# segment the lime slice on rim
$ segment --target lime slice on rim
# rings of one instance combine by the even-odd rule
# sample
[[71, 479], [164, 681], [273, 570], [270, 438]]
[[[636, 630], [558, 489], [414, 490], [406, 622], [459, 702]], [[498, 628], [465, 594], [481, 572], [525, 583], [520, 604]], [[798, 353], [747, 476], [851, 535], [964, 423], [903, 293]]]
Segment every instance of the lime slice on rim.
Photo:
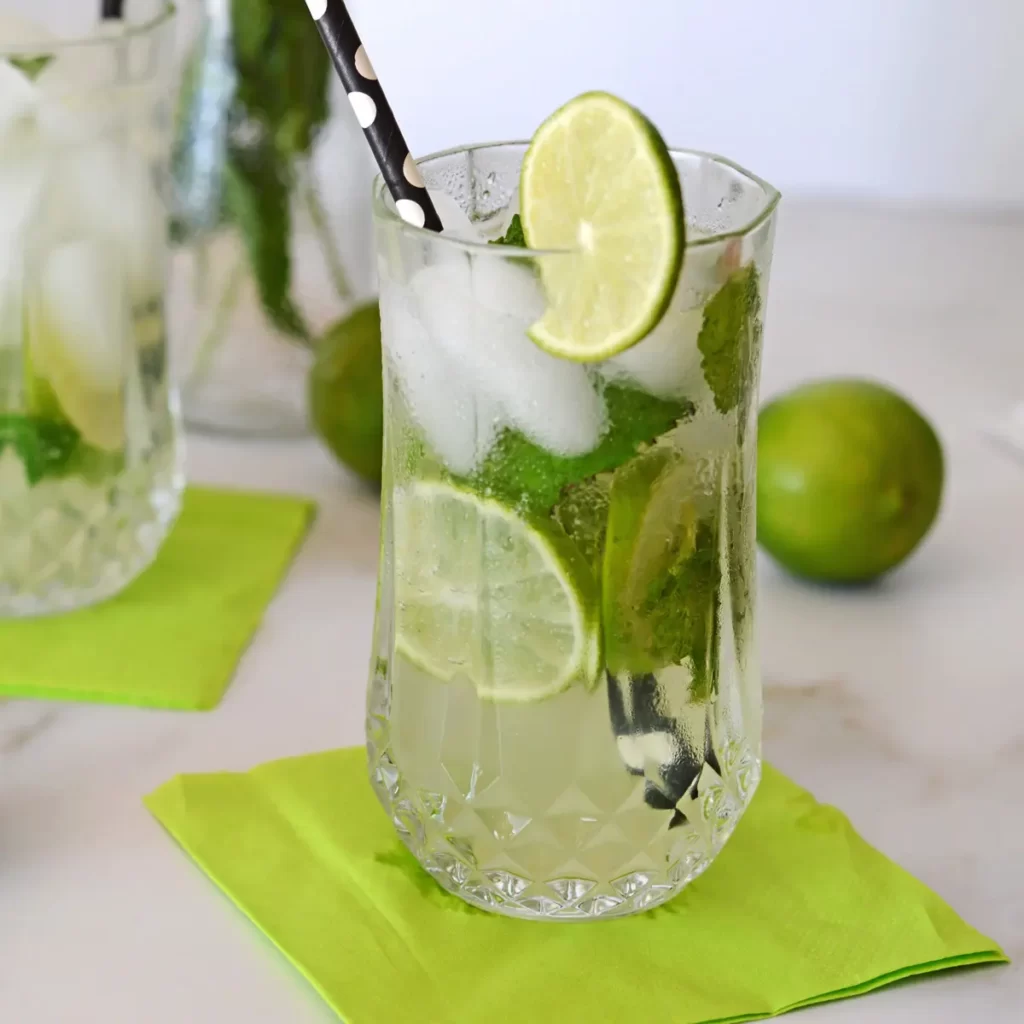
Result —
[[637, 110], [609, 93], [589, 92], [565, 104], [539, 127], [523, 160], [520, 186], [522, 222], [528, 247], [540, 250], [573, 250], [578, 258], [537, 259], [549, 304], [544, 316], [529, 329], [530, 338], [551, 355], [592, 363], [608, 358], [638, 343], [659, 323], [669, 306], [681, 269], [685, 244], [684, 212], [680, 182], [668, 148], [652, 124]]
[[533, 702], [560, 692], [577, 682], [590, 686], [601, 671], [597, 585], [582, 556], [553, 521], [522, 517], [506, 506], [439, 481], [417, 481], [395, 492], [393, 510], [396, 619], [396, 647], [403, 656], [439, 680], [448, 681], [464, 673], [482, 698], [506, 702]]

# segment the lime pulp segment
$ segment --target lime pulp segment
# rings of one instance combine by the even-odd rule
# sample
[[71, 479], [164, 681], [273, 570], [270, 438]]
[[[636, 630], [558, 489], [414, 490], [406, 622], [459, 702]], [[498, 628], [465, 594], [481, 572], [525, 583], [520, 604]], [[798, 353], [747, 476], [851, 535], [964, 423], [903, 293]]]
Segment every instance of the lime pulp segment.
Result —
[[607, 93], [589, 92], [570, 101], [545, 121], [535, 135], [521, 166], [521, 213], [526, 242], [535, 250], [567, 250], [574, 255], [538, 260], [549, 307], [528, 332], [535, 343], [554, 356], [588, 362], [604, 360], [636, 344], [656, 326], [668, 309], [681, 269], [685, 244], [684, 211], [679, 179], [667, 147], [652, 124], [637, 109]]
[[597, 587], [587, 563], [555, 523], [538, 518], [525, 518], [501, 504], [438, 481], [418, 481], [396, 491], [392, 506], [396, 589], [396, 647], [403, 656], [439, 680], [450, 681], [461, 673], [469, 677], [482, 699], [529, 703], [555, 694], [576, 683], [591, 685], [599, 673], [601, 657]]

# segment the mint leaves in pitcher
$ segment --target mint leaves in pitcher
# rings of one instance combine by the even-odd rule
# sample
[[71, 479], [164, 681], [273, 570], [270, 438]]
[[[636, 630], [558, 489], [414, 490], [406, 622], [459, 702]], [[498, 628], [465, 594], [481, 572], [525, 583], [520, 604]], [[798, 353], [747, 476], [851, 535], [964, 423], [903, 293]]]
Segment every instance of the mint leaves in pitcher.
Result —
[[[298, 341], [309, 341], [311, 332], [294, 300], [292, 258], [293, 204], [296, 199], [305, 204], [316, 229], [326, 233], [322, 211], [306, 176], [314, 144], [329, 115], [329, 60], [305, 6], [265, 0], [232, 0], [229, 12], [208, 11], [206, 25], [183, 76], [175, 164], [177, 215], [171, 232], [177, 242], [190, 242], [204, 233], [231, 226], [238, 231], [266, 318], [279, 332]], [[331, 268], [336, 289], [347, 299], [347, 285], [336, 260]], [[223, 302], [232, 300], [231, 289], [225, 290]]]

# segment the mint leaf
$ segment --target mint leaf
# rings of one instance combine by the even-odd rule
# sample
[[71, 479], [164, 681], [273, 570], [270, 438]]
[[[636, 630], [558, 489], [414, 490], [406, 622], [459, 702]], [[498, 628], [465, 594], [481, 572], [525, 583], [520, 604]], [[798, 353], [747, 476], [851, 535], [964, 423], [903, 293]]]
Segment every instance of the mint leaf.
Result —
[[679, 450], [661, 445], [633, 459], [615, 473], [610, 494], [607, 537], [602, 576], [604, 640], [607, 665], [612, 672], [649, 673], [688, 661], [692, 664], [694, 696], [709, 694], [714, 685], [720, 568], [717, 512], [701, 517], [694, 501], [698, 470]]
[[603, 473], [594, 477], [566, 486], [552, 513], [553, 517], [572, 540], [591, 566], [596, 580], [600, 580], [606, 540], [608, 514], [612, 481], [612, 473]]
[[274, 325], [287, 334], [306, 341], [309, 332], [291, 296], [292, 270], [290, 255], [291, 230], [290, 197], [298, 175], [298, 161], [309, 155], [319, 131], [329, 118], [330, 61], [315, 25], [301, 3], [282, 4], [277, 0], [231, 0], [231, 14], [237, 78], [232, 118], [245, 141], [236, 140], [230, 147], [230, 163], [224, 182], [224, 209], [243, 234], [264, 310]]
[[491, 240], [490, 244], [510, 246], [522, 248], [527, 248], [521, 221], [519, 213], [513, 215], [505, 234], [502, 238]]
[[293, 0], [232, 0], [231, 9], [235, 64], [238, 76], [235, 99], [239, 114], [247, 123], [247, 131], [257, 127], [282, 155], [293, 157], [308, 154], [318, 133], [329, 117], [330, 60], [315, 24], [304, 5]]
[[614, 469], [629, 460], [642, 448], [693, 414], [694, 406], [686, 400], [664, 400], [634, 388], [610, 383], [606, 388], [607, 428], [599, 445], [589, 453], [577, 456], [563, 456], [544, 449], [516, 430], [508, 429], [502, 432], [482, 466], [469, 482], [474, 489], [520, 507], [546, 515], [550, 513], [566, 486]]
[[14, 449], [24, 466], [28, 482], [33, 485], [46, 476], [58, 475], [67, 466], [80, 442], [79, 432], [69, 424], [44, 418], [8, 414], [0, 416], [0, 454], [9, 445]]
[[31, 81], [35, 81], [44, 69], [55, 59], [55, 55], [40, 55], [29, 57], [12, 57], [8, 58], [10, 64], [19, 70]]
[[703, 324], [698, 339], [698, 347], [702, 355], [702, 366], [705, 378], [713, 394], [716, 408], [723, 414], [731, 412], [745, 398], [749, 401], [762, 333], [759, 275], [755, 265], [751, 264], [733, 273], [728, 280], [706, 305]]
[[715, 518], [699, 521], [691, 548], [679, 551], [674, 562], [660, 579], [652, 580], [638, 610], [640, 615], [645, 617], [652, 636], [650, 654], [663, 665], [680, 664], [689, 657], [693, 668], [691, 700], [710, 701], [715, 689], [717, 667], [716, 646], [721, 570], [718, 547], [718, 527]]
[[[196, 231], [231, 222], [241, 232], [266, 316], [278, 329], [295, 338], [308, 341], [308, 331], [292, 297], [291, 234], [291, 194], [320, 131], [329, 118], [330, 61], [314, 23], [301, 3], [272, 0], [230, 0], [231, 56], [210, 49], [209, 40], [201, 39], [191, 56], [182, 79], [174, 173], [184, 201], [171, 225], [172, 239], [186, 244]], [[206, 193], [189, 196], [194, 149], [219, 144], [227, 134], [227, 156], [222, 179], [213, 190], [213, 211], [187, 209], [205, 200]], [[234, 63], [233, 89], [224, 93], [225, 70], [220, 62], [230, 59]]]
[[223, 203], [230, 220], [236, 224], [244, 239], [263, 308], [267, 316], [278, 329], [293, 337], [306, 340], [310, 334], [290, 295], [291, 275], [290, 238], [291, 234], [290, 179], [287, 167], [270, 146], [248, 148], [232, 148], [225, 168]]

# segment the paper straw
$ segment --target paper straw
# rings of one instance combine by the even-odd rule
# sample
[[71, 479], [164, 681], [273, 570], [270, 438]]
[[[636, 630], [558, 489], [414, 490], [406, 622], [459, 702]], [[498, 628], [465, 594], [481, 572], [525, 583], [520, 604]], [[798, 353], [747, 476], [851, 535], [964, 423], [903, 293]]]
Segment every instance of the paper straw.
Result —
[[361, 126], [401, 217], [410, 224], [440, 232], [443, 226], [425, 186], [343, 0], [305, 0], [344, 87], [350, 103]]
[[101, 7], [101, 19], [105, 21], [108, 20], [121, 20], [123, 16], [123, 4], [124, 0], [102, 0]]

